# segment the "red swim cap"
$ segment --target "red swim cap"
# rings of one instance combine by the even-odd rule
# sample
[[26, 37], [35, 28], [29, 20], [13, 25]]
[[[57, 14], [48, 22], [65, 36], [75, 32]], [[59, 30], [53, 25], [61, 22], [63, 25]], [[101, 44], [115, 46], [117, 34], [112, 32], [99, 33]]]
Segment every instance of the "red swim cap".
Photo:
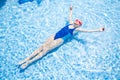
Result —
[[82, 21], [77, 19], [76, 18], [75, 23], [80, 26], [82, 25]]

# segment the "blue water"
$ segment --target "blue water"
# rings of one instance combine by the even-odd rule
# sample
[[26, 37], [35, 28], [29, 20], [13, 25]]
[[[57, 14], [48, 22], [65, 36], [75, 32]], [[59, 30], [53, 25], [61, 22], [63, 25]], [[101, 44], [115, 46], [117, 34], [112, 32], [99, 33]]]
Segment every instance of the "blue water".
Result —
[[[68, 0], [70, 1], [64, 0], [44, 0], [38, 5], [36, 0], [32, 2], [27, 2], [20, 5], [17, 0], [7, 0], [6, 4], [0, 9], [0, 80], [120, 80], [120, 0]], [[96, 29], [103, 26], [105, 27], [105, 31], [100, 33], [84, 33], [80, 32], [72, 38], [70, 39], [63, 45], [36, 62], [32, 64], [26, 69], [20, 73], [20, 68], [18, 68], [18, 61], [22, 60], [28, 56], [46, 40], [50, 35], [55, 33], [63, 27], [66, 23], [68, 19], [69, 9], [70, 4], [74, 6], [73, 11], [73, 21], [77, 18], [81, 19], [83, 22], [82, 28], [87, 29]]]
[[27, 2], [32, 2], [34, 0], [18, 0], [19, 5], [20, 4], [23, 4]]
[[5, 5], [7, 0], [0, 0], [0, 9]]

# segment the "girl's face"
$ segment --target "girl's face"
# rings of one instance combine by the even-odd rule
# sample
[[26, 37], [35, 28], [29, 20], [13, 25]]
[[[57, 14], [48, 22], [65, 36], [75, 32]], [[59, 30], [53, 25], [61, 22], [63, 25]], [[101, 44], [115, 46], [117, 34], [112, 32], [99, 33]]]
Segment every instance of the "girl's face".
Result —
[[74, 23], [74, 27], [77, 27], [75, 28], [82, 26], [82, 21], [81, 21], [77, 19], [76, 19]]

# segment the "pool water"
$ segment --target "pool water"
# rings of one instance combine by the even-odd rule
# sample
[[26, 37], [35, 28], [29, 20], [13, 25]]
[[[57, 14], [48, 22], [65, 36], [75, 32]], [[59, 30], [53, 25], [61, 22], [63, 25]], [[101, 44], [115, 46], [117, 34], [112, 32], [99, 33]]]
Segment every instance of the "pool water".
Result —
[[[17, 0], [7, 0], [5, 5], [1, 7], [0, 12], [0, 80], [120, 80], [120, 4], [120, 0], [88, 0], [90, 1], [84, 0], [42, 0], [38, 5], [36, 0], [29, 2], [29, 1], [23, 4], [19, 4]], [[85, 33], [79, 32], [78, 34], [71, 38], [64, 44], [58, 48], [51, 52], [41, 59], [32, 64], [26, 69], [22, 72], [18, 66], [18, 61], [22, 60], [28, 56], [37, 48], [44, 43], [44, 42], [50, 35], [55, 33], [63, 27], [65, 26], [68, 20], [69, 10], [69, 5], [73, 5], [73, 21], [77, 18], [82, 20], [83, 24], [82, 28], [87, 29], [96, 29], [100, 27], [106, 27], [104, 32], [89, 33]]]

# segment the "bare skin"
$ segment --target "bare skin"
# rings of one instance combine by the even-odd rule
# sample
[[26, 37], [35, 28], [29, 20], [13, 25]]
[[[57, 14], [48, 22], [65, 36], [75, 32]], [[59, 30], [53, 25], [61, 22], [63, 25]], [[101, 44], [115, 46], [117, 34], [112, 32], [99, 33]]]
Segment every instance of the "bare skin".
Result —
[[23, 64], [21, 66], [22, 69], [26, 68], [29, 64], [39, 59], [45, 55], [47, 54], [45, 53], [47, 53], [53, 49], [59, 46], [63, 43], [63, 39], [59, 38], [59, 39], [54, 40], [54, 35], [53, 35], [51, 36], [50, 36], [44, 44], [39, 48], [32, 53], [32, 54], [22, 61], [19, 62], [19, 64]]
[[[48, 53], [48, 52], [61, 45], [64, 41], [62, 38], [59, 38], [54, 40], [54, 38], [55, 34], [53, 35], [51, 35], [46, 41], [43, 45], [36, 50], [29, 56], [23, 60], [18, 63], [22, 66], [19, 66], [23, 69], [25, 69], [28, 65], [41, 58]], [[72, 7], [70, 7], [69, 22], [71, 24], [72, 24], [74, 24], [69, 27], [72, 28], [76, 27], [75, 31], [88, 32], [100, 32], [104, 31], [104, 28], [99, 28], [95, 30], [85, 30], [78, 27], [81, 25], [77, 25], [75, 22], [73, 23], [72, 18]]]

